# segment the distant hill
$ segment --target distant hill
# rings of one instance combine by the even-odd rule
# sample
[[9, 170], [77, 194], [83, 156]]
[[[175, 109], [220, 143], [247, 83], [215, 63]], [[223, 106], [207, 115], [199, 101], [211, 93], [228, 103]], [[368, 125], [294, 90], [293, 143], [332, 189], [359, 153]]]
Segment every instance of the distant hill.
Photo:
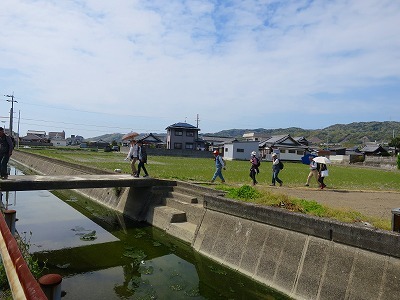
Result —
[[221, 132], [206, 134], [209, 135], [231, 137], [242, 137], [245, 132], [256, 132], [267, 136], [272, 135], [290, 134], [292, 137], [303, 136], [308, 140], [317, 139], [331, 143], [339, 143], [343, 145], [355, 145], [362, 144], [369, 141], [374, 141], [381, 143], [390, 142], [393, 137], [393, 132], [397, 138], [400, 134], [400, 122], [390, 121], [383, 122], [356, 122], [348, 124], [337, 124], [321, 129], [311, 130], [303, 129], [295, 127], [274, 129], [266, 129], [262, 128], [254, 129], [234, 129], [219, 131]]
[[[394, 133], [396, 137], [400, 136], [400, 122], [390, 121], [384, 122], [356, 122], [348, 124], [337, 124], [321, 129], [312, 130], [293, 127], [288, 128], [268, 129], [261, 128], [253, 129], [233, 129], [225, 130], [214, 133], [202, 133], [206, 135], [241, 138], [245, 132], [256, 132], [267, 136], [289, 134], [293, 137], [303, 136], [308, 140], [319, 140], [330, 143], [339, 143], [345, 146], [350, 145], [358, 145], [370, 141], [375, 141], [379, 143], [391, 142]], [[96, 141], [100, 139], [110, 143], [114, 141], [121, 142], [124, 134], [118, 133], [113, 133], [85, 139], [87, 141], [94, 140]]]
[[114, 133], [110, 134], [106, 134], [99, 136], [85, 139], [85, 141], [95, 141], [102, 140], [111, 143], [114, 141], [115, 141], [118, 143], [120, 143], [122, 140], [122, 136], [125, 134], [117, 133]]
[[[114, 141], [115, 141], [118, 143], [122, 142], [122, 137], [126, 134], [118, 133], [114, 133], [110, 134], [106, 134], [99, 136], [88, 138], [84, 140], [87, 141], [95, 141], [102, 140], [111, 143]], [[153, 133], [153, 134], [162, 139], [163, 136], [166, 136], [166, 133], [158, 134]]]

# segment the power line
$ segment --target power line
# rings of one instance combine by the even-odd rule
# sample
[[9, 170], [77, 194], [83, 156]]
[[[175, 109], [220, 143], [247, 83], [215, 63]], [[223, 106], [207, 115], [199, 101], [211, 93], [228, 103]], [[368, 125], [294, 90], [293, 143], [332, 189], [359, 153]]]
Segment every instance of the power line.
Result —
[[[27, 105], [43, 107], [47, 108], [60, 110], [65, 111], [72, 111], [84, 113], [97, 114], [113, 116], [123, 116], [135, 118], [150, 118], [151, 116], [140, 115], [120, 114], [115, 114], [103, 112], [90, 111], [77, 109], [69, 108], [62, 108], [49, 105], [38, 104], [34, 104], [32, 103], [19, 101], [19, 104], [23, 104]], [[163, 116], [157, 116], [158, 120], [159, 118], [163, 118], [167, 119], [169, 117]]]

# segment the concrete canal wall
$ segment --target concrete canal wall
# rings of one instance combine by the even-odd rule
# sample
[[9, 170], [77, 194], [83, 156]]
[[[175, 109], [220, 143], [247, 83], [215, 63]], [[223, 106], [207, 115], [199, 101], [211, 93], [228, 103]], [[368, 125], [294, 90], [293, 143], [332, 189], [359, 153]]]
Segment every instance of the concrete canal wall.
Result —
[[[188, 211], [188, 205], [192, 211], [184, 218], [179, 214], [172, 214], [176, 209], [176, 205], [158, 213], [161, 204], [172, 205], [169, 198], [165, 199], [170, 192], [154, 187], [143, 192], [126, 189], [118, 196], [112, 195], [112, 189], [108, 189], [104, 192], [86, 191], [90, 198], [139, 220], [145, 220], [175, 236], [190, 243], [196, 251], [296, 299], [399, 299], [400, 291], [400, 235], [396, 233], [371, 229], [291, 212], [282, 209], [239, 202], [216, 195], [214, 191], [203, 187], [191, 186], [199, 202], [180, 206], [179, 211]], [[86, 172], [90, 173], [90, 169], [70, 165], [15, 151], [14, 159], [23, 164], [45, 174], [56, 174], [66, 172]], [[183, 234], [176, 225], [183, 225], [188, 219], [191, 223], [192, 234]], [[176, 188], [189, 189], [191, 184], [178, 182]]]

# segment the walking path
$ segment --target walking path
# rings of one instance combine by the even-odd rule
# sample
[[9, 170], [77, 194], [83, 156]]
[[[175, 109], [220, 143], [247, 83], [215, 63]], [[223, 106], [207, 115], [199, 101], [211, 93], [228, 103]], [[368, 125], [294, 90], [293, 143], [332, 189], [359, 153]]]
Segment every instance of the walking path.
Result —
[[272, 188], [278, 193], [282, 193], [294, 197], [302, 199], [313, 200], [321, 204], [334, 208], [344, 209], [358, 211], [364, 215], [387, 219], [391, 219], [392, 214], [391, 210], [394, 208], [400, 208], [400, 192], [376, 191], [362, 191], [340, 190], [332, 190], [328, 188], [323, 190], [318, 189], [317, 187], [313, 188], [312, 187], [306, 188], [292, 188], [283, 186], [283, 187]]

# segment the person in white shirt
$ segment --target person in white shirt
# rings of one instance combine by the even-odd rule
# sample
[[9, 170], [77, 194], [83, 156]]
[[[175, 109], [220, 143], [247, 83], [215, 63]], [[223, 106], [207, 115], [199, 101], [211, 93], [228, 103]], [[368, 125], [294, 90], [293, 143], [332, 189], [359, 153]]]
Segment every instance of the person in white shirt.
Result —
[[314, 160], [314, 158], [313, 156], [309, 156], [310, 163], [309, 165], [310, 169], [305, 186], [309, 186], [310, 181], [313, 175], [318, 183], [318, 175], [317, 164]]
[[132, 174], [130, 175], [134, 176], [137, 174], [137, 170], [135, 164], [138, 159], [138, 146], [136, 140], [131, 140], [130, 147], [129, 151], [125, 160], [130, 160], [131, 162], [131, 166]]
[[273, 170], [272, 179], [272, 184], [269, 185], [274, 187], [277, 181], [281, 187], [283, 185], [283, 181], [278, 177], [278, 175], [281, 169], [280, 165], [280, 161], [278, 158], [276, 153], [273, 153], [272, 156], [272, 172]]

